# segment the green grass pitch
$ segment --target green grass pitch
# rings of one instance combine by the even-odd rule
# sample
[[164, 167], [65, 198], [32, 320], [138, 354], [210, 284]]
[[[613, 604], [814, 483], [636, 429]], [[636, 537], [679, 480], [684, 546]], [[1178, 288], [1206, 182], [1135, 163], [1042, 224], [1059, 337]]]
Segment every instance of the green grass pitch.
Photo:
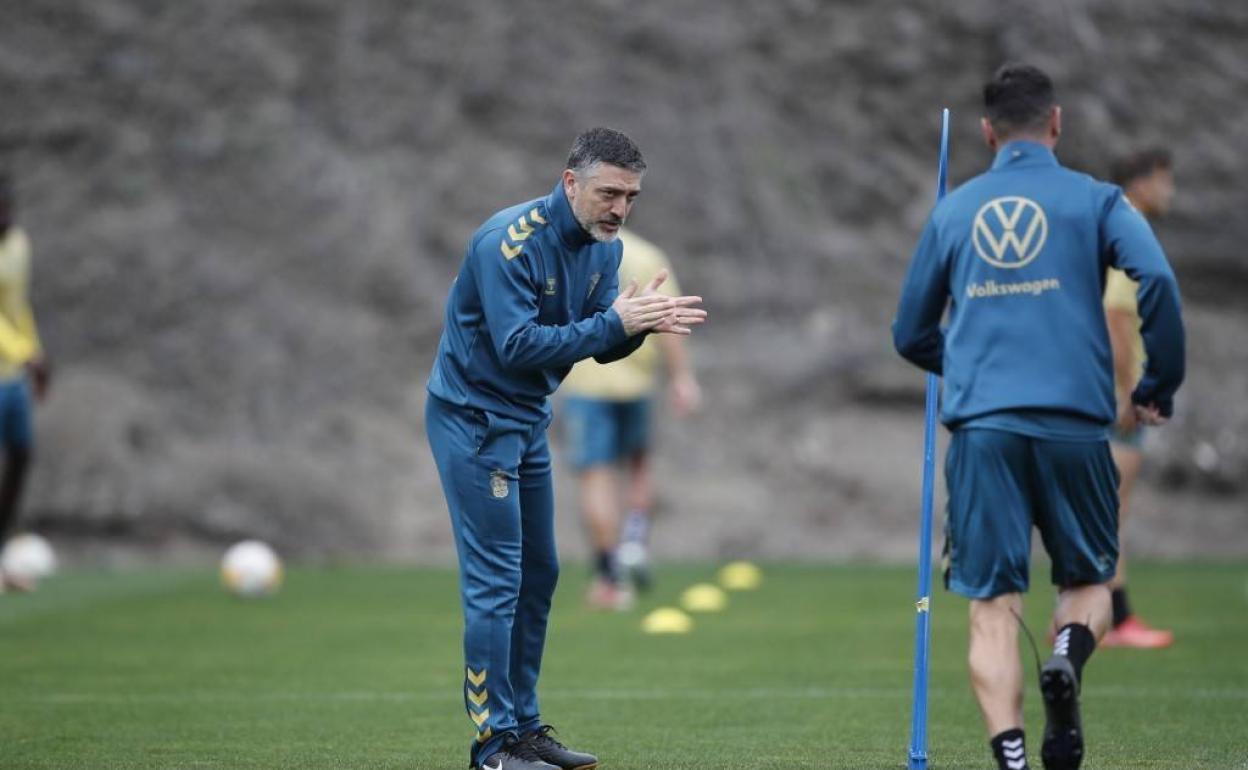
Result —
[[[224, 595], [211, 572], [73, 573], [53, 579], [31, 596], [0, 595], [0, 767], [99, 770], [115, 768], [464, 768], [472, 729], [462, 707], [458, 597], [453, 571], [433, 569], [294, 569], [278, 597], [249, 603]], [[913, 570], [886, 566], [769, 566], [761, 590], [732, 596], [726, 612], [699, 617], [692, 635], [650, 638], [639, 631], [640, 614], [596, 615], [582, 609], [583, 569], [568, 565], [556, 603], [543, 678], [543, 713], [572, 745], [599, 752], [605, 770], [733, 768], [901, 768], [905, 763], [909, 726], [913, 622]], [[1166, 651], [1098, 650], [1086, 674], [1087, 770], [1118, 768], [1248, 768], [1248, 566], [1147, 565], [1133, 570], [1133, 593], [1149, 618], [1176, 630], [1178, 644]], [[988, 768], [992, 765], [964, 669], [966, 602], [940, 591], [934, 598], [929, 764], [933, 768]], [[665, 567], [647, 607], [673, 601], [683, 587], [714, 575], [711, 567]], [[1031, 760], [1039, 767], [1040, 703], [1033, 684], [1026, 703]], [[1052, 592], [1042, 589], [1030, 597], [1028, 622], [1041, 635]]]

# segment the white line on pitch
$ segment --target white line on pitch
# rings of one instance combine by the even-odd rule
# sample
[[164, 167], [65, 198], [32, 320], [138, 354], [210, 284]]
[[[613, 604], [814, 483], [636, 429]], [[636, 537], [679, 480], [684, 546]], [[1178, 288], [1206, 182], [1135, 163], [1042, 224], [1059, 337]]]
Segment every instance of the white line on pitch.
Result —
[[[79, 693], [9, 694], [5, 700], [55, 704], [230, 703], [266, 701], [417, 702], [453, 701], [458, 699], [443, 689], [405, 692], [355, 691], [323, 692], [260, 692], [256, 693], [207, 691], [174, 693]], [[616, 700], [620, 701], [742, 699], [767, 698], [781, 700], [900, 699], [910, 697], [910, 688], [877, 688], [796, 687], [792, 688], [759, 688], [717, 689], [695, 688], [617, 689], [553, 689], [542, 691], [542, 697], [559, 700]], [[1171, 701], [1241, 701], [1248, 700], [1248, 688], [1219, 688], [1169, 689], [1107, 686], [1087, 689], [1086, 698], [1113, 700], [1159, 698]], [[934, 688], [931, 695], [938, 697], [951, 695]]]

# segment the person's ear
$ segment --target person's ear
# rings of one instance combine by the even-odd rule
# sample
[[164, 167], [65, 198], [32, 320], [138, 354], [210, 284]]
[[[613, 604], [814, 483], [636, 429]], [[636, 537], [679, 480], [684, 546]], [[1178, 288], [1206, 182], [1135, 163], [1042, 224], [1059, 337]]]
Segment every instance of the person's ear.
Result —
[[986, 117], [981, 119], [981, 130], [984, 141], [991, 150], [996, 151], [998, 148], [998, 139], [994, 130], [989, 120]]
[[1058, 140], [1061, 134], [1061, 123], [1062, 111], [1060, 105], [1055, 105], [1052, 109], [1049, 122], [1049, 134], [1051, 139], [1055, 142]]
[[565, 194], [571, 201], [575, 195], [577, 179], [575, 173], [570, 169], [564, 169], [562, 177], [563, 187]]

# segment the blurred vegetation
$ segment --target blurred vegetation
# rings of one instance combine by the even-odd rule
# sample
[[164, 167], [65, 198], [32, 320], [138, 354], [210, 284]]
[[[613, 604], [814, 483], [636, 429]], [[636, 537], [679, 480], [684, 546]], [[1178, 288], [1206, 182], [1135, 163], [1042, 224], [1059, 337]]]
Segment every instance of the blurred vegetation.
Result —
[[[671, 459], [664, 486], [690, 529], [675, 548], [695, 554], [756, 548], [778, 555], [907, 553], [917, 478], [922, 378], [894, 357], [886, 330], [910, 248], [931, 202], [940, 107], [954, 109], [952, 181], [966, 180], [990, 161], [978, 135], [978, 88], [997, 63], [1017, 57], [1042, 65], [1055, 77], [1065, 112], [1064, 162], [1102, 175], [1114, 153], [1158, 141], [1174, 149], [1179, 190], [1175, 214], [1158, 228], [1184, 283], [1191, 336], [1191, 372], [1174, 425], [1152, 441], [1158, 509], [1241, 511], [1191, 535], [1184, 548], [1248, 552], [1242, 513], [1248, 475], [1248, 321], [1243, 126], [1248, 124], [1248, 5], [1191, 0], [1093, 0], [1081, 4], [972, 0], [921, 7], [906, 2], [626, 3], [621, 0], [357, 2], [322, 0], [45, 0], [11, 5], [0, 28], [0, 155], [17, 177], [24, 221], [36, 245], [34, 300], [60, 378], [40, 422], [41, 453], [25, 522], [46, 529], [150, 546], [220, 542], [252, 534], [305, 554], [375, 551], [392, 556], [445, 558], [450, 552], [445, 515], [419, 423], [422, 386], [440, 325], [443, 299], [469, 233], [494, 210], [550, 189], [574, 133], [592, 124], [618, 125], [639, 140], [651, 165], [635, 225], [672, 252], [685, 286], [706, 296], [713, 318], [695, 349], [707, 385], [708, 411], [685, 430], [665, 428]], [[784, 509], [788, 525], [759, 521], [759, 510]]]

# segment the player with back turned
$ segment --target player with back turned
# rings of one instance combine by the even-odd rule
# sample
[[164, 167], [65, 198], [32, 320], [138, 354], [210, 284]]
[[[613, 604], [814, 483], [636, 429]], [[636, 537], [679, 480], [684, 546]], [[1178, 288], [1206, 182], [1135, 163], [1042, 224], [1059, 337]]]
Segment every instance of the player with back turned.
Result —
[[[1173, 398], [1184, 374], [1184, 341], [1177, 282], [1147, 222], [1116, 187], [1062, 167], [1054, 155], [1063, 117], [1050, 78], [1033, 66], [1007, 63], [984, 86], [983, 138], [997, 154], [991, 168], [948, 195], [935, 207], [921, 235], [903, 287], [893, 330], [896, 349], [914, 364], [944, 377], [941, 421], [953, 432], [947, 458], [946, 586], [970, 600], [970, 676], [999, 768], [1027, 768], [1022, 717], [1023, 671], [1017, 644], [1023, 593], [1028, 589], [1031, 530], [1037, 528], [1052, 562], [1051, 580], [1060, 592], [1053, 618], [1056, 634], [1052, 655], [1041, 668], [1040, 685], [1047, 715], [1041, 754], [1047, 770], [1078, 769], [1084, 753], [1079, 694], [1084, 666], [1110, 622], [1110, 591], [1118, 553], [1116, 472], [1106, 437], [1116, 415], [1112, 355], [1101, 302], [1107, 268], [1119, 268], [1136, 281], [1147, 364], [1130, 398], [1139, 420], [1156, 425], [1171, 415]], [[948, 327], [940, 327], [947, 308]]]
[[443, 332], [427, 388], [426, 429], [451, 516], [460, 567], [461, 599], [464, 613], [465, 707], [478, 732], [469, 752], [471, 765], [482, 770], [590, 770], [598, 765], [594, 755], [569, 750], [552, 737], [539, 712], [537, 686], [558, 567], [554, 536], [554, 504], [550, 454], [546, 433], [551, 417], [548, 398], [576, 362], [590, 357], [604, 363], [630, 355], [650, 333], [686, 334], [706, 317], [698, 297], [669, 297], [657, 292], [667, 275], [661, 270], [640, 293], [635, 281], [620, 292], [617, 272], [622, 255], [617, 236], [640, 190], [645, 163], [637, 146], [620, 131], [596, 127], [577, 136], [561, 177], [549, 195], [504, 209], [487, 220], [473, 236], [449, 296]]

